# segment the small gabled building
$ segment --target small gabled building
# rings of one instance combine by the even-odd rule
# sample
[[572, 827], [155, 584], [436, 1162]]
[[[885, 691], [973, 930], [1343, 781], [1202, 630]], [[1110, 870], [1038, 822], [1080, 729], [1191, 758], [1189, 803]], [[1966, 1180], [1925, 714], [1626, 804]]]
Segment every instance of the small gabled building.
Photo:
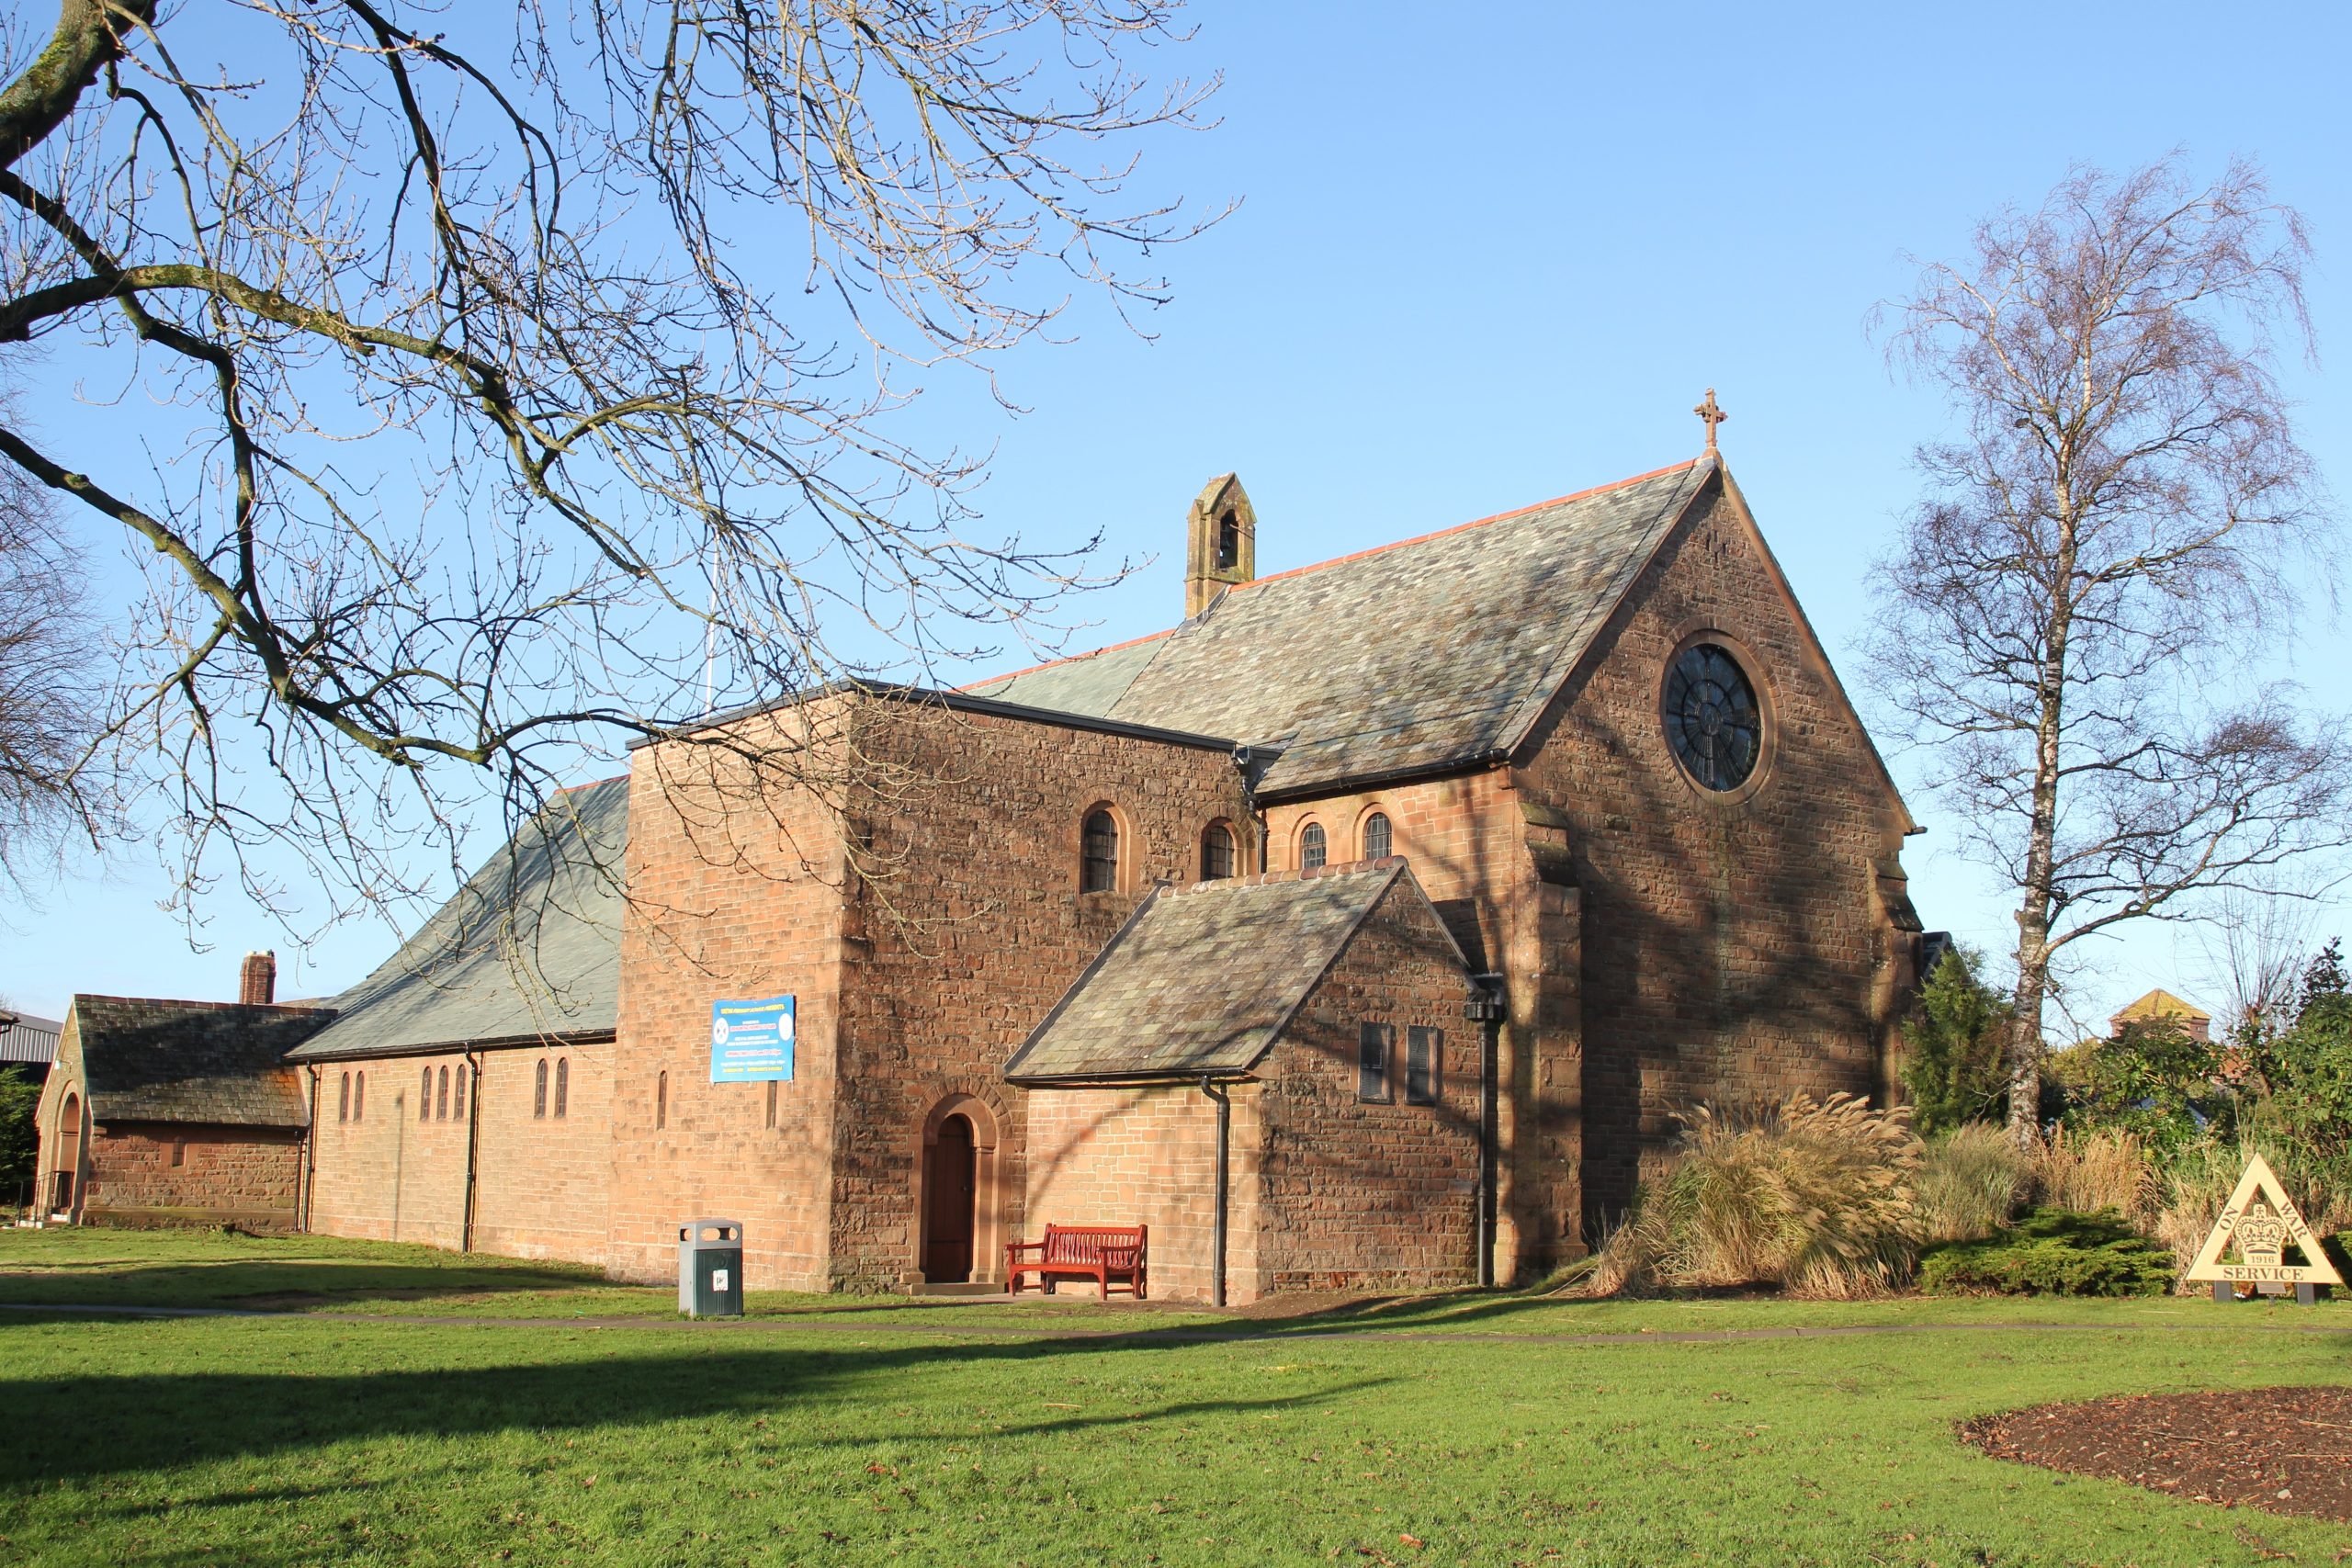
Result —
[[[310, 1117], [299, 1077], [286, 1055], [328, 1021], [331, 1011], [311, 1007], [75, 995], [60, 1033], [57, 1057], [37, 1111], [40, 1137], [38, 1213], [54, 1221], [141, 1225], [194, 1224], [289, 1229], [298, 1225], [303, 1139]], [[252, 992], [254, 963], [248, 959], [247, 989]]]
[[[1050, 1216], [1114, 1215], [1150, 1225], [1153, 1287], [1176, 1297], [1247, 1302], [1281, 1291], [1340, 1288], [1415, 1290], [1455, 1285], [1476, 1277], [1494, 1084], [1478, 1020], [1487, 995], [1402, 858], [1156, 888], [1004, 1067], [1006, 1080], [1027, 1090], [1029, 1209]], [[953, 1272], [963, 1258], [930, 1258], [926, 1265]]]

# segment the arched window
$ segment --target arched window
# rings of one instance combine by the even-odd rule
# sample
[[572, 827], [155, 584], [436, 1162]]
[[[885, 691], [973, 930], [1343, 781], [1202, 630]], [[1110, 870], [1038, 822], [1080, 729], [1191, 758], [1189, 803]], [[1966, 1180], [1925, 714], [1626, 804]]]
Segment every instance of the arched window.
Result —
[[445, 1065], [439, 1069], [436, 1105], [436, 1119], [447, 1121], [450, 1114], [450, 1069]]
[[535, 1077], [534, 1114], [535, 1119], [543, 1119], [547, 1112], [548, 1065], [543, 1057], [537, 1065]]
[[553, 1114], [559, 1119], [566, 1117], [568, 1112], [568, 1059], [558, 1059], [556, 1066], [554, 1110]]
[[419, 1108], [420, 1111], [419, 1121], [431, 1121], [433, 1105], [434, 1070], [428, 1064], [422, 1071]]
[[456, 1068], [455, 1082], [454, 1115], [460, 1120], [466, 1119], [467, 1111], [467, 1101], [469, 1068], [465, 1064], [460, 1064]]
[[1392, 853], [1392, 832], [1390, 819], [1383, 813], [1375, 812], [1367, 818], [1363, 826], [1363, 858], [1369, 860], [1385, 858]]
[[1327, 863], [1328, 854], [1325, 830], [1319, 823], [1308, 823], [1300, 836], [1300, 866], [1303, 871], [1322, 868]]
[[1236, 875], [1235, 853], [1236, 849], [1235, 836], [1230, 827], [1220, 822], [1211, 824], [1204, 832], [1202, 840], [1201, 867], [1203, 880], [1225, 879]]
[[1089, 814], [1084, 822], [1082, 839], [1081, 892], [1114, 891], [1118, 884], [1119, 829], [1110, 811], [1099, 809]]
[[1228, 510], [1221, 515], [1218, 522], [1216, 562], [1216, 570], [1228, 570], [1238, 565], [1240, 546], [1240, 528], [1237, 511]]
[[338, 1104], [338, 1122], [346, 1122], [350, 1120], [352, 1091], [352, 1074], [346, 1070], [341, 1074]]
[[655, 1123], [657, 1129], [666, 1127], [668, 1074], [665, 1070], [657, 1075], [656, 1115]]
[[364, 1069], [356, 1075], [352, 1117], [355, 1122], [364, 1121], [364, 1110], [366, 1081]]

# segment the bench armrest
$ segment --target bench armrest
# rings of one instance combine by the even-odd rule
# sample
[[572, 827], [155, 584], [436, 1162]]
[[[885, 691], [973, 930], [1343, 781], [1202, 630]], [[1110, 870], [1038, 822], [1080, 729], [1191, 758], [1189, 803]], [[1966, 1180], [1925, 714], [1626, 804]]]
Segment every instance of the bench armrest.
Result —
[[1014, 1241], [1006, 1244], [1007, 1257], [1011, 1258], [1025, 1251], [1042, 1252], [1046, 1244], [1043, 1241], [1027, 1242], [1023, 1241]]

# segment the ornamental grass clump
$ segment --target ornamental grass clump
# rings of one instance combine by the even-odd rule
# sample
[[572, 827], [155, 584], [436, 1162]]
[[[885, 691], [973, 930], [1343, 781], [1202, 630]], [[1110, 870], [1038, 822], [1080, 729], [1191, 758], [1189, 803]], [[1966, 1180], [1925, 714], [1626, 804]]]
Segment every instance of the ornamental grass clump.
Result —
[[2005, 1226], [2032, 1187], [2032, 1164], [2003, 1126], [1985, 1122], [1968, 1122], [1927, 1141], [1917, 1181], [1917, 1215], [1915, 1233], [1923, 1244], [1971, 1241], [1988, 1237]]
[[2041, 1205], [2087, 1215], [2109, 1209], [2129, 1218], [2147, 1213], [2154, 1194], [2154, 1174], [2140, 1138], [2129, 1131], [2111, 1127], [2088, 1132], [2063, 1127], [2054, 1130], [2033, 1157], [2033, 1186]]
[[1818, 1102], [1802, 1092], [1760, 1112], [1725, 1113], [1702, 1105], [1688, 1114], [1674, 1165], [1643, 1185], [1633, 1214], [1604, 1247], [1594, 1284], [1599, 1291], [1776, 1285], [1796, 1295], [1844, 1299], [1880, 1293], [1903, 1280], [1911, 1266], [1920, 1147], [1905, 1110], [1879, 1111], [1843, 1092]]

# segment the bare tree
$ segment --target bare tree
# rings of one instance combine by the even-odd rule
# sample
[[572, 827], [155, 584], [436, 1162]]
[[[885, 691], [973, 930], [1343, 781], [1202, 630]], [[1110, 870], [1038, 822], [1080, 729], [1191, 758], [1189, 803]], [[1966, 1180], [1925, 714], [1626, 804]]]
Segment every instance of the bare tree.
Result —
[[[589, 0], [505, 7], [390, 0], [61, 0], [50, 37], [10, 37], [0, 103], [0, 346], [28, 377], [35, 349], [70, 348], [78, 378], [160, 409], [130, 440], [59, 451], [17, 421], [0, 421], [0, 457], [136, 547], [150, 589], [122, 631], [133, 673], [82, 766], [114, 761], [168, 791], [186, 826], [185, 887], [226, 855], [257, 897], [277, 900], [245, 852], [259, 843], [302, 851], [322, 880], [361, 904], [400, 896], [421, 842], [457, 850], [466, 807], [490, 795], [525, 818], [582, 758], [681, 729], [712, 706], [931, 666], [998, 639], [1051, 642], [1056, 603], [1091, 570], [1085, 559], [967, 533], [977, 457], [906, 445], [892, 417], [950, 362], [977, 366], [1048, 329], [1076, 288], [1105, 291], [1124, 313], [1163, 296], [1114, 261], [1197, 231], [1171, 203], [1128, 197], [1139, 136], [1193, 124], [1212, 83], [1152, 85], [1136, 57], [1174, 40], [1176, 0], [981, 0], [883, 7], [849, 0]], [[795, 781], [808, 754], [768, 753], [760, 788]]]
[[76, 768], [96, 730], [107, 687], [96, 675], [103, 654], [92, 634], [85, 573], [57, 527], [48, 491], [16, 471], [0, 469], [0, 874], [24, 886], [32, 867], [75, 840], [95, 845], [113, 818], [98, 780]]
[[2312, 953], [2317, 900], [2326, 890], [2323, 886], [2291, 886], [2277, 888], [2232, 887], [2214, 899], [2201, 942], [2209, 969], [2227, 996], [2229, 1034], [2239, 1039], [2267, 1040], [2291, 1021], [2306, 967]]
[[2193, 189], [2175, 158], [2120, 178], [2077, 170], [2032, 214], [2007, 213], [1981, 226], [1967, 264], [1926, 266], [1892, 341], [1896, 359], [1951, 392], [1967, 434], [1918, 455], [1932, 488], [1874, 575], [1882, 606], [1871, 641], [1883, 694], [1936, 757], [1939, 787], [1965, 840], [1996, 862], [2018, 892], [2009, 1118], [2020, 1140], [2035, 1137], [2052, 961], [2070, 944], [2132, 919], [2194, 918], [2218, 891], [2273, 881], [2276, 867], [2346, 840], [2345, 750], [2299, 714], [2291, 689], [2248, 680], [2265, 644], [2289, 626], [2300, 583], [2325, 561], [2319, 491], [2273, 373], [2275, 332], [2310, 344], [2301, 276], [2309, 247], [2298, 215], [2269, 201], [2258, 171], [2237, 162], [2211, 187]]

